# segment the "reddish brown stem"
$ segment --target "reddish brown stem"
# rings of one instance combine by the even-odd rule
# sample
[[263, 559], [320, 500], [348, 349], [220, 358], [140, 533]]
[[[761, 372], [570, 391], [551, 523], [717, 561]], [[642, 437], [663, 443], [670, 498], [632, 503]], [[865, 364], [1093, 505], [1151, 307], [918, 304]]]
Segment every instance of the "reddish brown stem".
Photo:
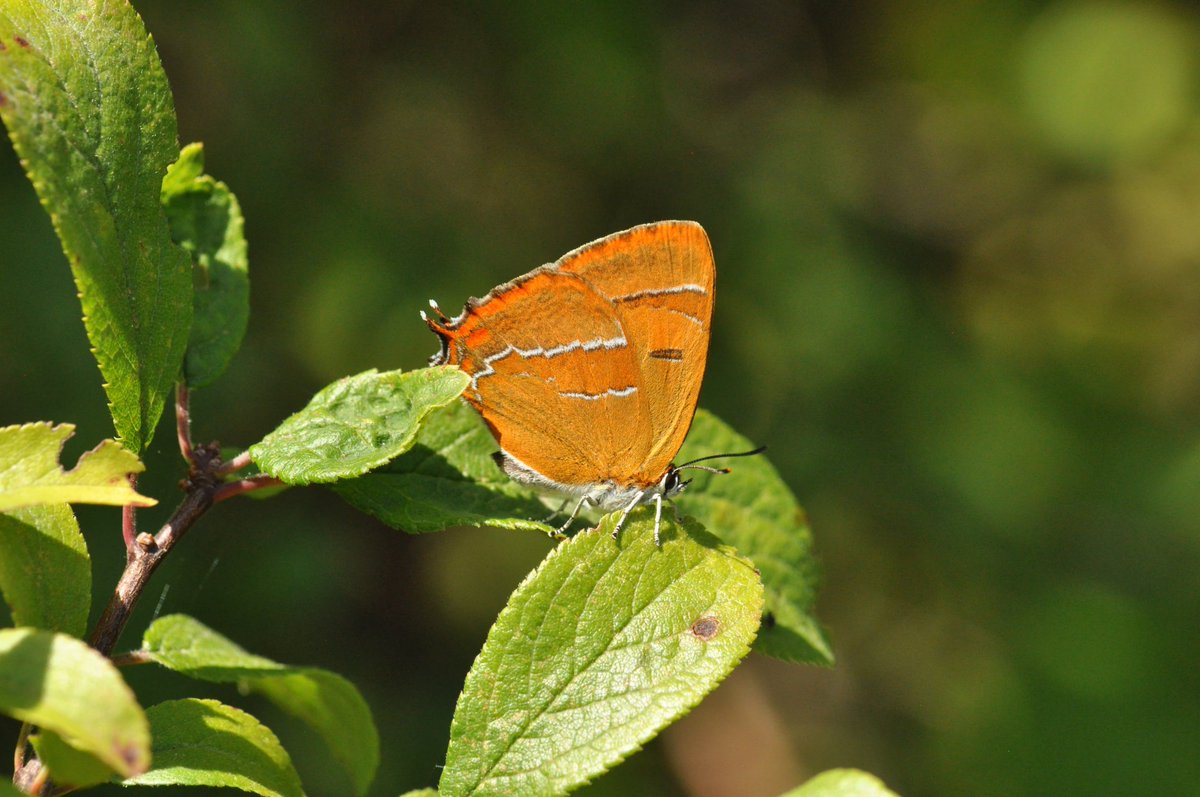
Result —
[[218, 469], [218, 473], [222, 475], [233, 473], [248, 467], [252, 462], [249, 451], [244, 451], [226, 462]]
[[176, 384], [176, 401], [175, 405], [176, 417], [176, 427], [178, 442], [182, 456], [191, 465], [194, 459], [194, 454], [190, 428], [190, 398], [187, 384], [181, 381]]
[[149, 664], [155, 662], [145, 650], [135, 650], [124, 653], [114, 655], [110, 658], [114, 666], [121, 667]]
[[[136, 507], [131, 504], [122, 507], [122, 527], [123, 537], [127, 553], [127, 560], [132, 557], [135, 548], [136, 526]], [[128, 477], [132, 488], [136, 491], [137, 481], [137, 476], [135, 474]]]
[[214, 503], [220, 502], [238, 495], [269, 487], [280, 486], [285, 483], [278, 479], [264, 474], [260, 474], [255, 476], [232, 482], [225, 483], [216, 489], [214, 496]]
[[169, 551], [213, 503], [214, 484], [199, 485], [190, 490], [173, 515], [157, 534], [142, 533], [137, 536], [126, 567], [106, 608], [89, 641], [92, 646], [106, 656], [111, 654], [147, 581]]

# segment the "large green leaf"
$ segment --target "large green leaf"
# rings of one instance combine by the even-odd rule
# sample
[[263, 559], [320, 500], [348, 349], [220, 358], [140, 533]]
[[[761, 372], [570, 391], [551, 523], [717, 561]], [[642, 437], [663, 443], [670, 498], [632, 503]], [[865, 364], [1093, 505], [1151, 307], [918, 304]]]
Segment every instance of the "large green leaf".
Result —
[[238, 709], [212, 700], [184, 699], [160, 703], [147, 710], [153, 736], [154, 768], [124, 782], [128, 785], [179, 785], [228, 787], [267, 797], [302, 797], [303, 789], [290, 758], [273, 733], [252, 716]]
[[168, 394], [179, 375], [193, 313], [190, 257], [172, 243], [159, 195], [164, 174], [179, 152], [173, 100], [153, 43], [136, 13], [126, 0], [96, 0], [86, 5], [72, 0], [6, 0], [0, 7], [0, 113], [24, 166], [57, 231], [79, 289], [87, 332], [103, 376], [117, 433], [129, 449], [139, 453], [150, 440]]
[[106, 440], [82, 456], [73, 470], [64, 471], [58, 461], [65, 441], [73, 435], [75, 426], [68, 424], [55, 425], [45, 422], [0, 428], [0, 511], [37, 504], [68, 503], [151, 506], [158, 502], [135, 492], [127, 476], [142, 472], [144, 467], [137, 457], [114, 441]]
[[[764, 456], [755, 457], [706, 464], [731, 466], [732, 473], [714, 475], [695, 470], [694, 482], [677, 500], [684, 511], [697, 517], [706, 527], [753, 561], [761, 572], [766, 594], [764, 622], [755, 644], [756, 650], [785, 660], [830, 665], [833, 661], [833, 652], [812, 612], [819, 573], [812, 551], [812, 538], [805, 515], [790, 490]], [[712, 454], [741, 452], [754, 448], [753, 444], [707, 411], [698, 411], [684, 446], [676, 459], [680, 462]]]
[[505, 476], [490, 458], [497, 446], [477, 413], [463, 402], [454, 402], [430, 416], [420, 431], [412, 448], [386, 465], [358, 478], [337, 483], [333, 489], [350, 504], [376, 517], [391, 527], [414, 533], [438, 531], [454, 525], [490, 526], [548, 532], [553, 529], [543, 521], [551, 511], [528, 490]]
[[834, 769], [821, 773], [800, 786], [786, 793], [780, 797], [898, 797], [895, 793], [887, 788], [877, 777], [861, 771], [850, 769]]
[[49, 771], [51, 780], [57, 785], [67, 785], [79, 788], [114, 780], [114, 771], [93, 755], [70, 746], [58, 734], [42, 728], [37, 733], [31, 735], [29, 740], [32, 745], [41, 764]]
[[0, 514], [0, 588], [9, 607], [15, 624], [62, 632], [77, 637], [85, 634], [91, 599], [91, 576], [90, 561], [85, 541], [71, 508], [65, 504], [48, 504], [17, 509]]
[[197, 679], [215, 682], [238, 683], [252, 691], [262, 694], [286, 711], [298, 717], [321, 736], [352, 782], [354, 794], [363, 795], [369, 787], [379, 762], [379, 739], [369, 708], [356, 688], [341, 676], [320, 669], [289, 667], [250, 653], [191, 617], [183, 615], [169, 615], [156, 620], [145, 633], [143, 648], [150, 658], [165, 667]]
[[358, 476], [387, 462], [411, 447], [424, 420], [430, 412], [455, 400], [469, 382], [468, 377], [456, 368], [438, 367], [407, 372], [393, 371], [380, 373], [372, 370], [338, 380], [317, 393], [306, 407], [290, 417], [260, 442], [250, 448], [251, 457], [263, 471], [290, 484], [323, 483]]
[[614, 517], [560, 545], [517, 589], [498, 618], [466, 680], [455, 714], [439, 793], [444, 795], [563, 794], [610, 768], [700, 701], [749, 651], [762, 612], [762, 586], [752, 565], [691, 521], [683, 528], [664, 518], [661, 549], [653, 541], [653, 512], [643, 508], [630, 516], [617, 541], [611, 535]]
[[243, 231], [244, 221], [238, 200], [226, 185], [204, 173], [203, 145], [194, 143], [184, 147], [177, 161], [169, 168], [162, 185], [162, 202], [167, 214], [173, 240], [191, 254], [193, 266], [194, 298], [194, 316], [184, 364], [185, 379], [190, 386], [199, 387], [209, 384], [222, 374], [241, 344], [249, 318], [249, 288], [247, 247]]
[[146, 716], [118, 672], [108, 659], [78, 640], [59, 634], [27, 628], [0, 630], [0, 712], [56, 733], [70, 746], [92, 754], [115, 772], [127, 777], [144, 772], [150, 763], [149, 731]]

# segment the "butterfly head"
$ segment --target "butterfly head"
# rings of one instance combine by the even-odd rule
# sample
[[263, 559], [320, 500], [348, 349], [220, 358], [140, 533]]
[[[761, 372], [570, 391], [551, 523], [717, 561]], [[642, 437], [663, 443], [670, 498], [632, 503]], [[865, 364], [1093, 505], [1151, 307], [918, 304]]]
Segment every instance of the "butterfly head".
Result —
[[676, 467], [672, 465], [663, 476], [657, 486], [657, 492], [665, 499], [669, 499], [683, 492], [692, 480], [682, 478], [680, 474], [680, 468]]

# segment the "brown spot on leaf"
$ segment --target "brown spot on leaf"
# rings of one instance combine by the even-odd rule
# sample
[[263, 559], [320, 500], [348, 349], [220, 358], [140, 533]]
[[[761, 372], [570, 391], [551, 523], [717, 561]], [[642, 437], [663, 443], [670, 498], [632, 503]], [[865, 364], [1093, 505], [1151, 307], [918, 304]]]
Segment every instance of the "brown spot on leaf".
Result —
[[119, 754], [122, 759], [130, 768], [134, 774], [140, 774], [145, 771], [147, 767], [142, 755], [137, 747], [131, 744], [120, 747]]
[[705, 616], [698, 619], [691, 625], [691, 633], [701, 640], [707, 642], [715, 638], [720, 633], [720, 622], [718, 618], [714, 616]]
[[30, 49], [31, 47], [30, 43], [22, 37], [18, 35], [14, 35], [13, 39], [21, 47], [26, 49]]
[[8, 106], [8, 98], [4, 93], [0, 92], [0, 108]]

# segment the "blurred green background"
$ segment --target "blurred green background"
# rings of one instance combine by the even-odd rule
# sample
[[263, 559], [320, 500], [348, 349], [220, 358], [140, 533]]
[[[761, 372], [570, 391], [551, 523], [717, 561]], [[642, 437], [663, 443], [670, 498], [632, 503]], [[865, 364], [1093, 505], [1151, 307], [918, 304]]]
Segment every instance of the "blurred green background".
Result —
[[[835, 670], [796, 667], [753, 656], [694, 713], [582, 794], [769, 797], [830, 766], [864, 767], [904, 795], [1200, 794], [1200, 18], [1193, 4], [1074, 2], [651, 3], [137, 2], [174, 87], [183, 141], [204, 140], [209, 171], [232, 186], [246, 211], [253, 286], [251, 327], [242, 352], [224, 379], [194, 396], [196, 437], [238, 446], [254, 442], [330, 380], [367, 368], [420, 367], [437, 345], [416, 314], [432, 296], [447, 309], [588, 240], [644, 221], [685, 217], [705, 224], [715, 247], [720, 289], [703, 404], [763, 444], [809, 512], [825, 574], [818, 609], [840, 657]], [[295, 490], [269, 501], [237, 501], [214, 510], [158, 575], [121, 647], [132, 647], [154, 611], [190, 613], [265, 656], [337, 670], [358, 684], [377, 713], [384, 753], [374, 796], [436, 783], [456, 694], [498, 608], [550, 543], [533, 535], [469, 529], [411, 538], [352, 511], [326, 490]], [[66, 261], [10, 146], [0, 148], [0, 424], [44, 419], [79, 423], [69, 456], [112, 434]], [[248, 697], [212, 691], [265, 717], [290, 747], [312, 795], [344, 790], [309, 735]], [[116, 511], [82, 509], [101, 606], [123, 562]], [[144, 490], [165, 503], [139, 516], [146, 527], [165, 519], [181, 466], [166, 424], [153, 442]], [[142, 668], [129, 673], [146, 702], [199, 691], [179, 677]]]

